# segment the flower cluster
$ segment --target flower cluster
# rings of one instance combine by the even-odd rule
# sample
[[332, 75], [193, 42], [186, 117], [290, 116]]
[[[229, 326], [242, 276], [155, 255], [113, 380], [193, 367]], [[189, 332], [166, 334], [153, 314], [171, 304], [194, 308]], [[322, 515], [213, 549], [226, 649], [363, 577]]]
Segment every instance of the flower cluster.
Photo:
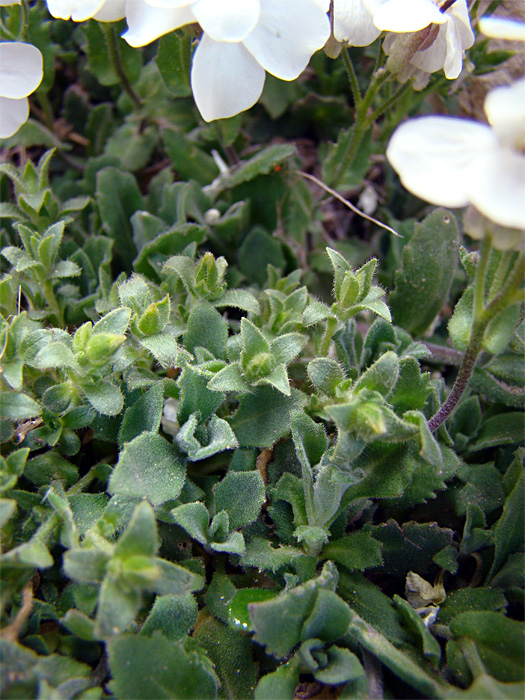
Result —
[[[525, 183], [525, 77], [509, 86], [496, 87], [488, 93], [484, 106], [488, 124], [457, 118], [438, 116], [422, 117], [407, 121], [395, 130], [387, 150], [387, 158], [398, 173], [404, 186], [413, 193], [432, 204], [454, 207], [463, 207], [470, 204], [489, 221], [519, 231], [513, 236], [502, 236], [500, 231], [494, 243], [502, 248], [513, 247], [522, 239], [521, 232], [525, 231], [525, 209], [523, 202]], [[519, 23], [484, 22], [486, 34], [502, 38], [525, 39], [524, 25]], [[468, 219], [468, 233], [480, 238], [488, 227], [471, 215]]]

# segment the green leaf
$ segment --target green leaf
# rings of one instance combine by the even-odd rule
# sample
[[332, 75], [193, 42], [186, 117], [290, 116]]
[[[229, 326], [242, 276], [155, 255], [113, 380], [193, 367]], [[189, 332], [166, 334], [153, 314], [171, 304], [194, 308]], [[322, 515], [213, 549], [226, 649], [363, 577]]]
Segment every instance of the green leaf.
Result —
[[255, 537], [248, 542], [244, 553], [242, 556], [242, 565], [248, 567], [255, 567], [262, 571], [266, 570], [275, 572], [276, 571], [296, 558], [304, 556], [304, 552], [300, 549], [289, 545], [280, 545], [274, 548], [269, 540], [259, 537]]
[[132, 440], [143, 432], [148, 431], [152, 433], [156, 433], [160, 425], [163, 409], [163, 384], [159, 382], [147, 391], [133, 404], [126, 409], [120, 428], [118, 441], [120, 446]]
[[281, 144], [267, 147], [248, 160], [240, 164], [226, 179], [227, 187], [232, 188], [252, 180], [256, 177], [270, 173], [276, 165], [279, 165], [296, 153], [296, 149], [294, 145], [288, 144]]
[[[197, 461], [205, 459], [225, 450], [234, 448], [238, 446], [238, 441], [230, 426], [225, 420], [213, 415], [205, 425], [199, 425], [198, 422], [197, 414], [191, 414], [187, 421], [181, 426], [175, 438], [178, 445], [187, 455], [190, 461]], [[196, 436], [201, 435], [202, 431], [206, 433], [206, 441], [203, 445]]]
[[185, 477], [185, 468], [178, 455], [170, 444], [158, 434], [148, 432], [144, 432], [125, 445], [110, 478], [108, 489], [109, 493], [148, 499], [153, 505], [159, 505], [163, 502], [177, 498], [183, 488]]
[[519, 477], [513, 489], [507, 498], [500, 518], [494, 527], [495, 552], [493, 564], [489, 576], [489, 580], [497, 573], [511, 554], [522, 551], [525, 532], [525, 480], [523, 470], [521, 470]]
[[369, 652], [375, 656], [390, 670], [411, 686], [417, 689], [426, 696], [434, 698], [444, 698], [450, 687], [439, 677], [431, 675], [414, 660], [412, 656], [396, 647], [375, 629], [355, 613], [349, 629], [349, 635], [356, 640]]
[[469, 450], [473, 452], [486, 449], [500, 445], [519, 444], [523, 441], [523, 431], [524, 423], [523, 414], [518, 412], [503, 412], [499, 414], [491, 417], [483, 422], [481, 429], [473, 442], [469, 444]]
[[151, 636], [159, 630], [168, 640], [174, 641], [183, 640], [193, 627], [197, 619], [198, 611], [196, 600], [190, 592], [178, 595], [169, 595], [157, 596], [154, 604], [140, 631], [141, 635]]
[[208, 511], [203, 503], [197, 502], [183, 504], [171, 510], [171, 514], [175, 522], [187, 531], [190, 536], [202, 544], [207, 544], [209, 541], [208, 529], [209, 525], [209, 516]]
[[214, 699], [217, 695], [215, 680], [207, 664], [203, 663], [196, 652], [186, 651], [181, 643], [169, 641], [160, 634], [152, 637], [141, 635], [125, 635], [108, 642], [109, 663], [113, 679], [110, 684], [111, 690], [118, 698], [133, 698], [137, 700], [163, 699], [194, 700], [198, 698], [203, 700]]
[[256, 687], [255, 694], [256, 700], [287, 700], [292, 700], [295, 696], [295, 691], [299, 681], [300, 667], [299, 657], [294, 656], [290, 661], [279, 666], [276, 671], [263, 676]]
[[[205, 421], [211, 417], [219, 407], [223, 401], [223, 396], [216, 391], [212, 391], [207, 387], [213, 382], [213, 378], [208, 385], [208, 379], [204, 376], [196, 371], [193, 367], [188, 365], [183, 370], [178, 382], [181, 389], [181, 397], [178, 412], [178, 421], [182, 425], [189, 419], [192, 414], [198, 414], [201, 422]], [[238, 366], [236, 365], [230, 365], [228, 367]]]
[[251, 472], [230, 472], [214, 487], [215, 497], [215, 507], [216, 513], [224, 509], [228, 513], [230, 528], [234, 529], [249, 524], [257, 519], [261, 508], [265, 500], [265, 489], [263, 479], [258, 470]]
[[281, 244], [278, 239], [269, 235], [264, 229], [258, 227], [251, 230], [244, 239], [238, 251], [238, 260], [239, 268], [248, 280], [252, 281], [262, 287], [267, 279], [267, 266], [270, 264], [279, 269], [284, 270], [286, 263]]
[[416, 224], [415, 231], [407, 245], [403, 248], [402, 267], [395, 274], [395, 291], [389, 296], [394, 322], [416, 336], [421, 335], [427, 330], [448, 300], [449, 292], [458, 263], [458, 229], [455, 217], [447, 210], [441, 208], [434, 211], [420, 224]]
[[438, 623], [449, 624], [458, 615], [465, 612], [482, 611], [500, 611], [504, 612], [507, 605], [506, 599], [502, 592], [485, 588], [464, 588], [449, 592], [445, 601], [440, 604], [440, 610], [438, 616]]
[[2, 395], [2, 400], [0, 403], [0, 417], [14, 421], [26, 420], [40, 416], [43, 413], [41, 407], [30, 397], [23, 393], [11, 391], [4, 391]]
[[335, 397], [335, 392], [336, 388], [345, 378], [343, 371], [338, 363], [331, 359], [327, 358], [316, 358], [308, 364], [307, 370], [310, 380], [315, 387], [331, 397]]
[[173, 129], [164, 129], [162, 132], [162, 138], [165, 149], [171, 161], [181, 180], [195, 180], [201, 185], [205, 185], [211, 183], [218, 174], [218, 169], [212, 157], [197, 146], [181, 131], [176, 131]]
[[337, 540], [333, 541], [324, 546], [321, 555], [324, 559], [330, 559], [345, 566], [348, 570], [361, 570], [382, 565], [383, 559], [381, 554], [382, 544], [373, 538], [369, 533], [361, 532], [356, 532]]
[[346, 634], [352, 615], [348, 605], [338, 596], [333, 591], [329, 590], [321, 589], [318, 593], [314, 606], [309, 616], [305, 621], [301, 633], [301, 640], [303, 641], [314, 638], [323, 640], [325, 642], [336, 641]]
[[294, 389], [289, 397], [268, 386], [259, 386], [251, 394], [240, 397], [239, 407], [234, 417], [229, 421], [239, 441], [240, 447], [270, 447], [279, 439], [289, 432], [291, 427], [291, 411], [302, 409], [307, 401], [305, 395]]
[[500, 613], [485, 611], [459, 613], [450, 623], [450, 628], [454, 635], [459, 638], [465, 637], [473, 640], [483, 663], [489, 673], [497, 679], [503, 682], [513, 682], [522, 681], [524, 676], [523, 661], [525, 650], [525, 639], [521, 623], [506, 617]]
[[456, 690], [456, 692], [448, 696], [451, 700], [480, 700], [481, 697], [484, 700], [522, 700], [525, 693], [525, 683], [501, 683], [487, 674], [482, 674], [475, 679], [470, 687], [466, 690]]
[[365, 672], [357, 657], [347, 649], [336, 646], [331, 646], [327, 652], [327, 666], [320, 670], [314, 671], [314, 677], [322, 683], [331, 685], [344, 683], [348, 681], [363, 677]]
[[118, 386], [108, 381], [100, 381], [96, 383], [79, 382], [79, 385], [89, 402], [101, 415], [114, 416], [119, 414], [123, 408], [124, 400], [123, 396]]
[[385, 353], [360, 376], [353, 387], [354, 392], [358, 392], [364, 388], [375, 391], [377, 391], [386, 397], [394, 387], [397, 381], [399, 373], [399, 358], [395, 352], [391, 351]]
[[115, 309], [101, 318], [92, 328], [92, 334], [104, 333], [120, 335], [125, 334], [128, 329], [131, 317], [131, 309], [127, 306], [123, 306]]
[[213, 663], [221, 682], [221, 696], [236, 700], [250, 700], [253, 696], [258, 673], [257, 664], [252, 660], [251, 641], [248, 637], [240, 634], [207, 614], [201, 621], [195, 632], [195, 639], [204, 649]]
[[255, 602], [259, 602], [275, 598], [279, 592], [278, 590], [258, 588], [243, 588], [235, 593], [231, 598], [227, 605], [227, 621], [230, 626], [239, 631], [254, 631], [250, 619], [248, 605]]
[[108, 236], [114, 240], [116, 244], [115, 248], [125, 265], [127, 269], [131, 269], [131, 264], [137, 253], [133, 239], [133, 233], [130, 220], [135, 211], [144, 209], [144, 202], [139, 190], [135, 179], [130, 173], [122, 172], [115, 168], [109, 167], [100, 171], [97, 175], [97, 193], [96, 197], [100, 211], [103, 227]]
[[257, 603], [253, 603], [248, 606], [252, 623], [256, 632], [254, 640], [267, 647], [267, 652], [278, 657], [287, 656], [290, 652], [301, 640], [301, 636], [305, 622], [313, 611], [319, 591], [324, 588], [331, 590], [337, 585], [337, 571], [331, 561], [324, 564], [322, 572], [315, 578], [282, 594], [272, 600]]
[[159, 69], [160, 74], [165, 84], [172, 93], [178, 97], [185, 97], [191, 95], [190, 77], [191, 57], [191, 35], [184, 33], [172, 32], [160, 38], [158, 45], [158, 51], [155, 60]]
[[226, 359], [226, 343], [228, 336], [228, 327], [226, 322], [216, 310], [207, 301], [198, 301], [192, 308], [189, 316], [186, 330], [184, 334], [184, 342], [185, 348], [193, 353], [197, 347], [203, 347], [210, 351], [214, 356], [220, 359]]
[[441, 655], [441, 649], [439, 643], [428, 629], [421, 617], [412, 606], [398, 595], [394, 595], [394, 602], [401, 615], [407, 628], [412, 632], [423, 655], [430, 660], [436, 668], [439, 663]]

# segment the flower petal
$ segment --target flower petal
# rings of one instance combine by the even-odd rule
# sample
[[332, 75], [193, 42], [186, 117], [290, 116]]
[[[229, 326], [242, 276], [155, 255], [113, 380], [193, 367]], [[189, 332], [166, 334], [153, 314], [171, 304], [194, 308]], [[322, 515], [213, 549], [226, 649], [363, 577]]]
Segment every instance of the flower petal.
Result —
[[432, 73], [443, 68], [447, 56], [446, 29], [442, 24], [439, 28], [438, 33], [433, 43], [426, 49], [421, 51], [417, 51], [410, 60], [410, 63], [421, 70], [427, 73]]
[[126, 16], [126, 0], [106, 0], [104, 4], [98, 12], [92, 17], [98, 21], [106, 22], [117, 21]]
[[40, 85], [43, 75], [43, 60], [41, 52], [34, 45], [21, 42], [1, 42], [0, 47], [0, 95], [8, 98], [17, 99], [25, 97], [34, 91]]
[[487, 150], [474, 166], [468, 169], [467, 180], [470, 201], [480, 212], [493, 221], [504, 226], [521, 229], [525, 229], [525, 208], [524, 203], [525, 181], [525, 156], [510, 149], [500, 147]]
[[373, 20], [376, 27], [382, 30], [397, 32], [408, 32], [417, 31], [426, 27], [432, 23], [441, 24], [446, 22], [448, 18], [445, 13], [441, 13], [438, 7], [434, 4], [433, 0], [389, 0], [374, 11]]
[[479, 20], [478, 27], [480, 32], [486, 36], [494, 38], [498, 38], [517, 41], [525, 41], [525, 22], [521, 22], [505, 18], [489, 16], [490, 17], [483, 17]]
[[106, 0], [47, 0], [47, 4], [50, 14], [54, 17], [67, 20], [71, 18], [74, 21], [80, 22], [93, 17], [100, 9]]
[[5, 97], [0, 97], [0, 139], [8, 138], [16, 133], [22, 124], [24, 124], [29, 115], [29, 103], [26, 97], [19, 99], [12, 99]]
[[191, 5], [194, 0], [146, 0], [147, 4], [156, 7], [167, 8], [171, 9], [174, 8], [178, 8], [186, 6]]
[[192, 10], [199, 23], [206, 34], [216, 41], [236, 42], [241, 41], [253, 30], [259, 19], [261, 9], [259, 0], [222, 0], [218, 2], [214, 0], [196, 0], [192, 5]]
[[196, 21], [194, 16], [189, 6], [171, 9], [163, 9], [151, 6], [143, 0], [127, 0], [126, 9], [126, 17], [128, 25], [128, 29], [122, 36], [131, 46], [136, 47], [147, 45], [158, 38], [182, 26]]
[[204, 34], [194, 55], [191, 73], [191, 81], [195, 102], [203, 118], [207, 121], [230, 117], [251, 107], [259, 98], [264, 85], [265, 73], [263, 69], [241, 43], [217, 42]]
[[489, 121], [502, 143], [521, 150], [525, 150], [525, 77], [508, 86], [503, 86], [495, 88], [488, 93], [484, 105], [485, 112]]
[[399, 175], [404, 186], [415, 195], [433, 204], [451, 207], [465, 206], [470, 200], [470, 193], [466, 173], [485, 151], [494, 147], [497, 142], [492, 130], [486, 125], [468, 120], [445, 117], [431, 116], [409, 120], [397, 128], [391, 139], [386, 152], [388, 160]]
[[284, 80], [294, 80], [305, 69], [313, 53], [324, 46], [330, 35], [330, 25], [326, 12], [329, 3], [322, 0], [304, 0], [300, 3], [295, 0], [262, 0], [259, 23], [243, 43], [263, 68], [275, 76]]
[[333, 11], [334, 15], [334, 22], [333, 29], [335, 38], [341, 42], [346, 42], [352, 46], [367, 46], [373, 42], [378, 37], [381, 32], [373, 23], [372, 15], [368, 9], [363, 4], [362, 0], [346, 0], [343, 2], [335, 2]]

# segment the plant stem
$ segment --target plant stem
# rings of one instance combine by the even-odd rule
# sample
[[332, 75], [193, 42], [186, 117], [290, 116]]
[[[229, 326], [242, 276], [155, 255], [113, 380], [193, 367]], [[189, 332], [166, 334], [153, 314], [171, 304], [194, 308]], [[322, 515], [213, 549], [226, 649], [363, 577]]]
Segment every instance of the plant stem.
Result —
[[113, 26], [109, 23], [101, 23], [101, 27], [104, 34], [111, 63], [121, 82], [123, 88], [130, 98], [133, 103], [136, 107], [142, 107], [143, 101], [134, 89], [129, 81], [124, 69], [119, 51], [116, 34]]
[[476, 678], [486, 673], [486, 670], [480, 656], [477, 648], [473, 640], [465, 637], [461, 639], [460, 645], [470, 670], [474, 678]]
[[330, 185], [337, 187], [345, 171], [349, 169], [352, 164], [362, 140], [365, 134], [374, 122], [368, 116], [368, 111], [373, 99], [383, 84], [390, 76], [386, 71], [380, 70], [372, 81], [367, 91], [361, 100], [356, 110], [356, 120], [347, 140], [337, 168], [336, 169]]
[[54, 292], [53, 285], [51, 281], [47, 279], [45, 280], [41, 279], [40, 282], [42, 286], [42, 291], [51, 312], [55, 317], [58, 326], [62, 328], [64, 327], [64, 316]]
[[449, 395], [439, 410], [430, 420], [428, 424], [430, 430], [435, 431], [448, 417], [456, 407], [467, 385], [482, 347], [483, 340], [486, 329], [495, 316], [506, 308], [519, 300], [519, 291], [523, 278], [524, 253], [520, 254], [516, 260], [505, 285], [485, 308], [484, 303], [484, 290], [485, 280], [491, 245], [488, 235], [483, 241], [480, 261], [477, 268], [474, 286], [473, 321], [469, 343], [462, 362], [457, 378]]
[[362, 97], [354, 67], [347, 47], [344, 47], [341, 53], [349, 81], [356, 109], [358, 108], [362, 100]]

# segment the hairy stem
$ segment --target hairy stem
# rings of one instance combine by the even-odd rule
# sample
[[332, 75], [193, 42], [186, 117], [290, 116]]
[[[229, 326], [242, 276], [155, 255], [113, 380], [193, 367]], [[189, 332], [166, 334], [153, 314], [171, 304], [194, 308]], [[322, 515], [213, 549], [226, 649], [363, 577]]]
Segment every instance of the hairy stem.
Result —
[[128, 79], [123, 66], [117, 41], [117, 37], [113, 26], [109, 23], [100, 23], [104, 34], [111, 63], [121, 82], [123, 88], [130, 98], [133, 103], [136, 107], [141, 107], [143, 103], [141, 98], [134, 89]]

